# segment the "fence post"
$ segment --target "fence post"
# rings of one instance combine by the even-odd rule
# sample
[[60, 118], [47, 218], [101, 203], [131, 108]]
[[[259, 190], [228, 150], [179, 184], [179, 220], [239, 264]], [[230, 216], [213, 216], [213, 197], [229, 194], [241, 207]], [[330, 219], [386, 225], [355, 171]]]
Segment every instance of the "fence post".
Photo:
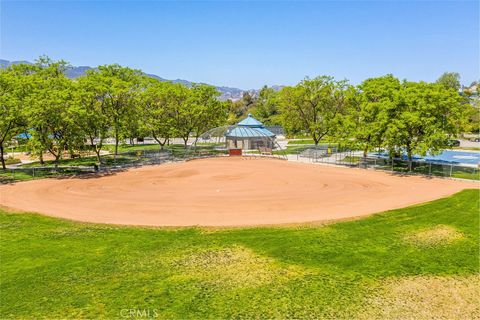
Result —
[[431, 175], [431, 168], [432, 164], [433, 163], [429, 162], [429, 175]]
[[450, 165], [450, 177], [452, 177], [453, 165]]

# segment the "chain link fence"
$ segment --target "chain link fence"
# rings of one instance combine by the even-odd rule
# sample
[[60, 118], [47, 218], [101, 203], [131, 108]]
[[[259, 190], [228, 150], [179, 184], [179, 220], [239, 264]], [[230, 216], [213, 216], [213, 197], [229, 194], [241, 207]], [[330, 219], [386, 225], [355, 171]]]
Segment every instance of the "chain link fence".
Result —
[[480, 180], [480, 175], [479, 168], [474, 166], [446, 163], [422, 161], [412, 161], [411, 166], [411, 170], [409, 170], [409, 162], [405, 160], [374, 157], [370, 156], [364, 157], [363, 152], [351, 150], [334, 145], [324, 145], [322, 146], [306, 146], [294, 153], [290, 153], [289, 158], [298, 161], [320, 163], [353, 167], [368, 169], [372, 169], [411, 174], [415, 174], [451, 178], [455, 178], [475, 180]]
[[[106, 173], [123, 170], [128, 168], [139, 167], [146, 165], [153, 165], [176, 161], [183, 160], [184, 152], [171, 150], [143, 150], [120, 153], [116, 156], [111, 154], [102, 156], [100, 164], [86, 165], [78, 165], [72, 166], [62, 165], [56, 166], [52, 165], [44, 166], [21, 166], [8, 168], [5, 170], [0, 169], [0, 183], [11, 183], [11, 182], [54, 177], [57, 178], [96, 173]], [[88, 159], [88, 162], [96, 162], [94, 158], [83, 158], [82, 160]]]
[[[363, 157], [362, 152], [350, 150], [334, 144], [326, 144], [316, 146], [308, 145], [287, 149], [285, 153], [287, 158], [294, 161], [320, 163], [368, 169], [381, 170], [402, 173], [475, 180], [480, 180], [480, 175], [478, 167], [458, 165], [449, 163], [440, 163], [421, 161], [413, 161], [411, 171], [409, 171], [408, 162], [404, 160], [373, 157]], [[56, 167], [52, 165], [31, 167], [27, 166], [12, 167], [5, 170], [0, 170], [0, 183], [4, 183], [52, 177], [56, 178], [95, 173], [107, 173], [147, 165], [152, 165], [185, 160], [185, 148], [179, 148], [160, 150], [145, 150], [120, 153], [116, 156], [110, 154], [101, 157], [102, 161], [99, 165], [82, 165], [68, 166], [64, 165]], [[90, 164], [96, 162], [94, 158], [83, 158], [83, 160], [88, 159]]]

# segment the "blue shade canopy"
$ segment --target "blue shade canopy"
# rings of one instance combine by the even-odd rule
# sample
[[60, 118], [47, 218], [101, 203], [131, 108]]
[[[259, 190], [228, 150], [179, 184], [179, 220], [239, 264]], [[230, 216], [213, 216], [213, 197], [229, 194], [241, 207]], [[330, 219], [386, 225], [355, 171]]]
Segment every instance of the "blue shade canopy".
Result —
[[236, 137], [241, 138], [266, 137], [275, 137], [275, 134], [270, 131], [264, 127], [262, 123], [256, 119], [250, 114], [248, 114], [248, 117], [241, 121], [233, 128], [227, 131], [226, 137], [232, 138]]
[[236, 125], [240, 126], [257, 127], [264, 127], [262, 123], [254, 118], [253, 118], [252, 114], [248, 114], [248, 117], [241, 121]]
[[264, 128], [254, 128], [246, 126], [236, 126], [236, 127], [226, 133], [226, 137], [229, 138], [246, 138], [263, 137], [267, 137], [271, 138], [275, 137], [275, 134]]
[[29, 139], [31, 138], [31, 134], [29, 133], [20, 133], [22, 134], [18, 134], [15, 138], [20, 139]]

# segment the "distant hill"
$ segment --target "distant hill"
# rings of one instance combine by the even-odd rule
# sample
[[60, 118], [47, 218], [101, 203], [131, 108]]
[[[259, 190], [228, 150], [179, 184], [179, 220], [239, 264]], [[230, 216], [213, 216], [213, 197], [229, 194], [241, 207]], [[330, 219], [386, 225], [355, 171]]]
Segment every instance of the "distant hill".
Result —
[[65, 73], [68, 78], [77, 78], [82, 76], [86, 74], [86, 71], [93, 69], [92, 67], [86, 66], [80, 66], [76, 67], [73, 67], [68, 69]]
[[5, 68], [11, 65], [20, 64], [31, 64], [30, 62], [24, 61], [11, 61], [0, 59], [0, 68]]
[[[221, 93], [220, 100], [225, 100], [229, 99], [234, 101], [242, 98], [243, 92], [248, 91], [237, 88], [222, 86], [215, 86], [217, 90]], [[73, 66], [66, 71], [66, 76], [73, 79], [85, 75], [86, 71], [94, 68], [87, 66]], [[154, 74], [146, 74], [146, 75], [161, 81], [170, 81], [173, 83], [180, 83], [189, 87], [195, 83], [187, 80], [179, 79], [172, 80], [166, 79]], [[24, 61], [11, 61], [0, 59], [0, 68], [6, 68], [11, 65], [23, 63], [31, 64], [30, 62]], [[258, 90], [247, 90], [252, 94], [258, 93]], [[273, 87], [279, 87], [278, 85]]]

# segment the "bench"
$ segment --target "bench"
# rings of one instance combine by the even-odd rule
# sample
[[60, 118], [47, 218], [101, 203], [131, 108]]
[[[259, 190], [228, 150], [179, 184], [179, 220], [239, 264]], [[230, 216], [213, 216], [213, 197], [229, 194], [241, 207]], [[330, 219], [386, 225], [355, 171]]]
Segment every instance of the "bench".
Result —
[[271, 148], [263, 147], [259, 147], [259, 151], [261, 155], [272, 155], [272, 150]]

